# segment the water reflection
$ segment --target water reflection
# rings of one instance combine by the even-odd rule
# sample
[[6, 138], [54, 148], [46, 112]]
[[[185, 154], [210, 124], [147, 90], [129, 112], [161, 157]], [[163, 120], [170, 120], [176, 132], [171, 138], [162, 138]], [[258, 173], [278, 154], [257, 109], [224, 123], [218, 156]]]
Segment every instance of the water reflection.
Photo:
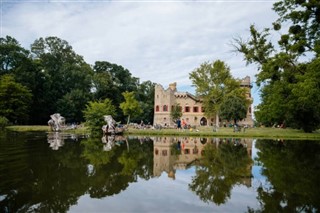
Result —
[[65, 140], [69, 140], [67, 139], [74, 141], [78, 141], [79, 138], [85, 138], [89, 136], [87, 135], [82, 135], [70, 133], [56, 132], [49, 132], [47, 136], [47, 140], [49, 144], [49, 147], [53, 150], [57, 150], [64, 145]]
[[274, 140], [258, 140], [256, 144], [259, 151], [255, 160], [262, 164], [262, 175], [267, 178], [267, 183], [259, 186], [257, 190], [258, 194], [257, 198], [261, 204], [260, 209], [248, 208], [248, 212], [320, 212], [320, 201], [319, 197], [320, 189], [320, 145], [319, 141], [296, 141]]
[[105, 151], [110, 151], [115, 145], [120, 146], [124, 143], [126, 144], [128, 149], [129, 149], [129, 145], [126, 137], [125, 137], [121, 135], [104, 135], [101, 139], [102, 143], [104, 144], [103, 149]]
[[190, 189], [199, 196], [199, 198], [205, 202], [213, 202], [218, 205], [225, 203], [230, 196], [232, 187], [237, 184], [243, 184], [250, 188], [251, 184], [251, 168], [252, 162], [251, 158], [252, 150], [252, 139], [242, 139], [230, 138], [232, 139], [180, 137], [175, 138], [159, 137], [154, 138], [154, 175], [159, 177], [164, 170], [170, 178], [175, 179], [175, 174], [176, 170], [185, 170], [192, 166], [196, 166], [196, 173], [189, 185]]
[[[125, 203], [131, 211], [135, 209], [140, 212], [150, 212], [150, 205], [159, 210], [171, 206], [170, 211], [189, 211], [192, 204], [194, 211], [203, 207], [203, 211], [220, 211], [277, 212], [281, 211], [294, 212], [298, 211], [315, 212], [320, 210], [319, 201], [319, 166], [320, 146], [318, 141], [283, 141], [261, 140], [224, 138], [160, 137], [151, 137], [77, 138], [77, 143], [70, 137], [63, 137], [59, 135], [47, 135], [34, 137], [30, 135], [17, 135], [5, 137], [1, 135], [0, 143], [0, 212], [65, 212], [72, 211], [77, 212], [74, 208], [78, 206], [83, 211], [87, 211], [88, 205], [95, 207], [94, 211], [102, 211], [113, 206], [114, 211], [123, 211], [123, 199], [129, 201]], [[234, 201], [236, 192], [239, 187], [256, 200], [240, 202], [246, 197], [241, 196], [240, 200]], [[45, 141], [49, 138], [60, 142], [55, 147], [60, 147], [58, 152], [52, 150]], [[252, 184], [257, 176], [263, 176], [266, 182], [262, 182], [256, 187]], [[174, 207], [177, 203], [167, 201], [179, 199], [183, 198], [178, 210]], [[183, 194], [171, 193], [172, 187], [179, 192], [184, 188], [188, 189]], [[191, 178], [182, 180], [183, 171], [187, 172]], [[166, 180], [170, 182], [170, 187], [161, 190]], [[261, 167], [261, 173], [254, 173], [253, 167]], [[101, 200], [101, 208], [95, 205], [97, 198]], [[138, 192], [143, 192], [142, 197], [137, 197]], [[159, 201], [163, 196], [165, 200], [165, 204]], [[146, 194], [147, 190], [152, 190], [152, 194]], [[256, 155], [254, 165], [251, 159]], [[63, 148], [58, 146], [63, 140]], [[132, 196], [128, 196], [129, 191], [133, 191]], [[82, 201], [83, 197], [87, 197], [86, 201]], [[254, 143], [256, 148], [253, 155]]]

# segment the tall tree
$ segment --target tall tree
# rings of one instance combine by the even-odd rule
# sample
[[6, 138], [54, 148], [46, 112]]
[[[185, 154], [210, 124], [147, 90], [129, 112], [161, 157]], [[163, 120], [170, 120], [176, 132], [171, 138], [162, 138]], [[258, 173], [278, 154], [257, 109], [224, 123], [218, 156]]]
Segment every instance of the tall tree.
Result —
[[[44, 75], [41, 71], [42, 69], [36, 61], [32, 60], [30, 52], [22, 47], [17, 40], [9, 36], [4, 37], [6, 38], [0, 38], [0, 75], [7, 74], [12, 74], [16, 82], [28, 87], [33, 95], [33, 99], [31, 105], [30, 116], [29, 122], [33, 124], [37, 124], [42, 116], [41, 112], [45, 105], [41, 97], [43, 93], [43, 85], [45, 81]], [[46, 115], [47, 120], [48, 115]]]
[[235, 90], [240, 89], [240, 83], [231, 76], [230, 69], [223, 61], [217, 60], [211, 63], [207, 62], [202, 64], [188, 75], [191, 80], [194, 87], [196, 87], [196, 95], [203, 97], [203, 105], [206, 117], [211, 117], [216, 116], [216, 126], [219, 126], [219, 113], [221, 104], [226, 96], [228, 94]]
[[135, 93], [133, 92], [126, 92], [122, 93], [122, 94], [125, 100], [125, 101], [120, 104], [120, 108], [123, 110], [123, 114], [127, 116], [128, 116], [127, 124], [129, 124], [130, 120], [130, 117], [133, 117], [134, 119], [141, 115], [142, 111], [141, 107], [139, 103], [135, 97]]
[[32, 98], [32, 95], [29, 89], [19, 83], [15, 82], [13, 75], [4, 75], [0, 77], [0, 115], [5, 117], [11, 122], [17, 124], [24, 124], [28, 121], [29, 115], [29, 111]]
[[[254, 26], [250, 26], [251, 37], [247, 42], [240, 38], [235, 40], [235, 49], [243, 54], [248, 64], [254, 64], [258, 65], [257, 83], [261, 87], [261, 104], [258, 105], [257, 117], [258, 121], [268, 125], [275, 123], [284, 123], [288, 126], [302, 129], [306, 132], [310, 132], [320, 127], [320, 121], [319, 102], [314, 102], [320, 100], [320, 93], [318, 92], [320, 88], [320, 80], [315, 70], [319, 69], [320, 39], [320, 2], [312, 0], [282, 0], [275, 3], [273, 9], [280, 16], [273, 24], [273, 30], [281, 35], [277, 43], [271, 42], [270, 33], [272, 30], [268, 28], [264, 29], [260, 32]], [[282, 29], [282, 25], [289, 26]]]
[[139, 101], [141, 108], [143, 112], [141, 115], [141, 120], [145, 121], [146, 123], [150, 123], [150, 125], [153, 121], [154, 113], [154, 98], [151, 97], [154, 97], [155, 85], [155, 83], [153, 83], [150, 81], [145, 81], [138, 85], [137, 92], [136, 91], [137, 100]]
[[[71, 46], [66, 41], [56, 37], [38, 38], [31, 46], [31, 50], [33, 54], [34, 60], [38, 63], [44, 78], [43, 90], [41, 98], [46, 106], [42, 106], [41, 114], [48, 116], [53, 113], [57, 112], [59, 106], [62, 102], [58, 101], [74, 89], [82, 90], [82, 93], [90, 94], [93, 73], [91, 67], [83, 59], [83, 57], [75, 53]], [[44, 116], [43, 121], [48, 120]], [[68, 115], [64, 115], [62, 116], [71, 117]]]
[[116, 119], [119, 120], [123, 120], [124, 118], [123, 114], [121, 110], [118, 106], [124, 101], [124, 96], [123, 98], [122, 93], [127, 91], [131, 92], [132, 91], [136, 91], [139, 84], [139, 79], [132, 76], [128, 69], [126, 69], [120, 65], [115, 64], [105, 61], [96, 61], [93, 67], [94, 73], [95, 73], [94, 78], [94, 90], [95, 88], [94, 96], [96, 100], [107, 98], [111, 99], [117, 108]]

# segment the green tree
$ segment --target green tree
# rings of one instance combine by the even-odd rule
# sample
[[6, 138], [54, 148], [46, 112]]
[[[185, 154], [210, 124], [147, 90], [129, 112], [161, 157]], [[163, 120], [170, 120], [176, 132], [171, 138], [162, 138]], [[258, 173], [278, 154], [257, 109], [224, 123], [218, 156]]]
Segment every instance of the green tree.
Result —
[[234, 121], [234, 124], [243, 119], [246, 118], [248, 106], [249, 104], [246, 98], [242, 96], [241, 96], [230, 95], [226, 97], [221, 104], [220, 111], [220, 117], [229, 121], [232, 120]]
[[12, 74], [16, 82], [21, 84], [29, 89], [33, 95], [32, 100], [31, 106], [30, 115], [29, 123], [36, 124], [41, 123], [41, 118], [44, 117], [48, 120], [48, 115], [46, 114], [44, 115], [41, 113], [46, 106], [43, 100], [42, 95], [44, 93], [43, 86], [46, 80], [44, 75], [41, 71], [42, 69], [38, 61], [32, 59], [29, 51], [25, 49], [21, 46], [17, 40], [9, 36], [4, 37], [6, 38], [0, 38], [0, 75], [8, 74]]
[[246, 148], [241, 145], [242, 144], [236, 145], [232, 143], [223, 143], [218, 147], [212, 144], [208, 144], [204, 149], [204, 155], [196, 169], [196, 175], [192, 178], [192, 182], [189, 184], [189, 188], [197, 194], [202, 201], [207, 202], [213, 202], [218, 205], [224, 204], [231, 195], [231, 191], [234, 185], [242, 183], [243, 178], [251, 176], [251, 171], [249, 166], [252, 161], [250, 157], [248, 156]]
[[106, 115], [110, 115], [114, 117], [115, 113], [115, 107], [112, 103], [110, 99], [105, 99], [104, 101], [100, 101], [96, 102], [97, 101], [91, 101], [86, 105], [86, 109], [83, 111], [86, 123], [86, 124], [90, 130], [93, 134], [97, 134], [102, 131], [101, 130], [102, 126], [106, 124], [104, 120], [104, 116]]
[[[42, 92], [40, 96], [42, 107], [39, 111], [40, 114], [46, 116], [42, 118], [42, 122], [47, 121], [49, 115], [58, 111], [59, 104], [61, 104], [60, 98], [61, 99], [70, 92], [75, 89], [80, 90], [85, 94], [89, 94], [92, 86], [92, 78], [93, 72], [89, 64], [84, 61], [83, 57], [75, 53], [71, 46], [66, 41], [56, 37], [38, 38], [31, 46], [31, 50], [34, 59], [37, 63], [40, 70], [43, 76], [43, 81]], [[72, 117], [69, 115], [62, 115], [66, 117]]]
[[9, 121], [6, 117], [0, 116], [0, 130], [4, 129], [9, 123]]
[[320, 210], [319, 197], [320, 188], [314, 186], [319, 186], [320, 171], [318, 170], [320, 157], [320, 145], [318, 141], [301, 141], [289, 140], [285, 141], [260, 139], [256, 141], [257, 155], [256, 160], [261, 166], [261, 174], [266, 177], [268, 183], [268, 187], [259, 186], [257, 190], [259, 203], [261, 204], [260, 208], [254, 212], [316, 212]]
[[128, 116], [127, 124], [129, 124], [130, 120], [130, 117], [137, 118], [140, 114], [141, 116], [142, 111], [141, 107], [139, 103], [135, 97], [135, 93], [133, 92], [124, 92], [122, 94], [125, 100], [125, 102], [123, 102], [120, 104], [120, 108], [122, 109], [124, 115]]
[[176, 119], [181, 118], [182, 114], [182, 110], [180, 105], [179, 104], [175, 104], [175, 106], [174, 104], [170, 113], [170, 116], [173, 121], [178, 120]]
[[226, 96], [228, 94], [235, 90], [240, 89], [240, 83], [231, 76], [230, 69], [223, 61], [217, 60], [211, 63], [207, 62], [202, 64], [188, 75], [191, 80], [194, 87], [196, 87], [196, 94], [202, 97], [203, 101], [203, 105], [206, 117], [211, 117], [216, 116], [216, 125], [219, 126], [219, 113], [221, 104]]
[[141, 120], [145, 121], [147, 123], [153, 123], [154, 111], [154, 99], [155, 83], [154, 83], [150, 81], [145, 81], [138, 85], [137, 91], [136, 93], [138, 102], [139, 101], [141, 108], [143, 112], [141, 116]]
[[20, 46], [19, 42], [15, 39], [9, 36], [4, 37], [6, 38], [0, 38], [0, 75], [9, 74], [13, 74], [14, 70], [15, 70], [22, 65], [24, 61], [28, 59], [29, 51]]
[[[273, 9], [280, 17], [273, 24], [273, 31], [279, 33], [280, 37], [277, 43], [271, 42], [270, 34], [273, 32], [270, 28], [263, 29], [260, 33], [255, 26], [250, 26], [250, 30], [251, 36], [248, 42], [240, 38], [235, 40], [235, 49], [243, 54], [248, 64], [254, 64], [258, 65], [257, 83], [261, 87], [261, 104], [257, 107], [258, 111], [256, 119], [260, 122], [268, 125], [285, 122], [287, 126], [303, 129], [306, 132], [311, 132], [320, 127], [320, 121], [319, 102], [316, 103], [320, 98], [320, 80], [314, 69], [319, 69], [320, 39], [320, 5], [318, 1], [294, 0], [282, 0], [275, 3]], [[282, 25], [286, 26], [282, 30]]]
[[84, 120], [83, 117], [83, 110], [85, 109], [86, 105], [90, 99], [91, 98], [89, 94], [80, 89], [74, 89], [65, 95], [60, 99], [58, 101], [57, 106], [59, 113], [66, 116], [64, 116], [68, 122], [76, 122], [78, 123]]
[[6, 117], [10, 122], [20, 124], [24, 124], [28, 121], [30, 105], [32, 99], [32, 95], [29, 89], [19, 83], [15, 82], [13, 75], [4, 75], [0, 77], [0, 116]]
[[139, 84], [139, 79], [132, 76], [128, 69], [126, 69], [120, 65], [115, 64], [105, 61], [96, 61], [93, 67], [94, 72], [94, 76], [93, 81], [95, 91], [94, 96], [96, 100], [108, 98], [113, 101], [113, 102], [116, 107], [116, 117], [115, 119], [119, 120], [123, 120], [124, 118], [122, 111], [118, 106], [124, 101], [124, 97], [122, 95], [123, 92], [130, 91], [136, 91]]

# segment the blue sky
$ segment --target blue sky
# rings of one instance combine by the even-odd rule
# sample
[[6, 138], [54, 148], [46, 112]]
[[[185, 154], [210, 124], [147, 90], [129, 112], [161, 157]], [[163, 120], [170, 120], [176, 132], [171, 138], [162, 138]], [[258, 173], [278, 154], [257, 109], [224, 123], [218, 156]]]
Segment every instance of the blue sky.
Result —
[[[194, 92], [189, 79], [189, 73], [206, 61], [223, 60], [230, 67], [233, 77], [242, 78], [248, 75], [255, 82], [256, 67], [252, 66], [247, 67], [241, 55], [234, 52], [231, 43], [233, 38], [237, 37], [248, 38], [250, 24], [255, 24], [259, 30], [270, 25], [277, 18], [271, 8], [274, 1], [270, 0], [204, 0], [200, 1], [194, 0], [167, 0], [163, 1], [141, 0], [122, 0], [118, 1], [88, 0], [1, 0], [1, 37], [8, 35], [17, 39], [23, 47], [29, 49], [34, 40], [41, 37], [56, 36], [69, 42], [76, 52], [83, 57], [90, 64], [100, 60], [107, 61], [121, 65], [128, 69], [134, 76], [140, 78], [141, 82], [148, 80], [161, 84], [166, 88], [169, 83], [177, 82], [178, 90]], [[252, 91], [255, 106], [258, 102], [258, 90], [255, 86]]]

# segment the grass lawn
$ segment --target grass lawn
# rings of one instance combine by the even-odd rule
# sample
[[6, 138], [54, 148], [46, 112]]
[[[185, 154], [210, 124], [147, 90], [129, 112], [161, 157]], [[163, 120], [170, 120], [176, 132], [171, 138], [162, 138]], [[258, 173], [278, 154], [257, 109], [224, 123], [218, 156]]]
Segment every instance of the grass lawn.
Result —
[[[130, 128], [124, 132], [127, 135], [153, 135], [182, 136], [188, 136], [203, 137], [201, 136], [210, 137], [239, 137], [262, 138], [274, 138], [297, 139], [316, 139], [320, 140], [320, 130], [313, 133], [305, 133], [301, 130], [297, 130], [288, 128], [284, 129], [276, 128], [249, 128], [244, 131], [246, 132], [233, 132], [233, 128], [225, 127], [227, 128], [220, 128], [215, 133], [211, 127], [200, 127], [197, 129], [188, 130], [168, 129], [155, 130], [151, 129], [138, 129]], [[43, 131], [47, 132], [51, 131], [49, 127], [44, 125], [45, 126], [9, 126], [5, 128], [11, 131], [26, 132], [35, 131]], [[85, 127], [81, 127], [74, 130], [67, 130], [64, 132], [81, 133], [90, 133]]]
[[161, 135], [184, 136], [184, 135], [191, 136], [204, 136], [209, 137], [207, 136], [218, 137], [239, 137], [262, 138], [276, 138], [297, 139], [316, 139], [320, 140], [320, 133], [319, 131], [312, 133], [305, 133], [301, 130], [297, 130], [288, 128], [284, 129], [276, 128], [249, 128], [244, 131], [246, 132], [240, 131], [242, 132], [233, 132], [233, 128], [225, 127], [227, 128], [219, 128], [217, 132], [214, 132], [212, 128], [208, 127], [199, 127], [199, 129], [195, 130], [194, 129], [190, 130], [165, 129], [157, 130], [146, 129], [144, 130], [138, 129], [134, 129], [130, 128], [125, 134], [140, 135]]

